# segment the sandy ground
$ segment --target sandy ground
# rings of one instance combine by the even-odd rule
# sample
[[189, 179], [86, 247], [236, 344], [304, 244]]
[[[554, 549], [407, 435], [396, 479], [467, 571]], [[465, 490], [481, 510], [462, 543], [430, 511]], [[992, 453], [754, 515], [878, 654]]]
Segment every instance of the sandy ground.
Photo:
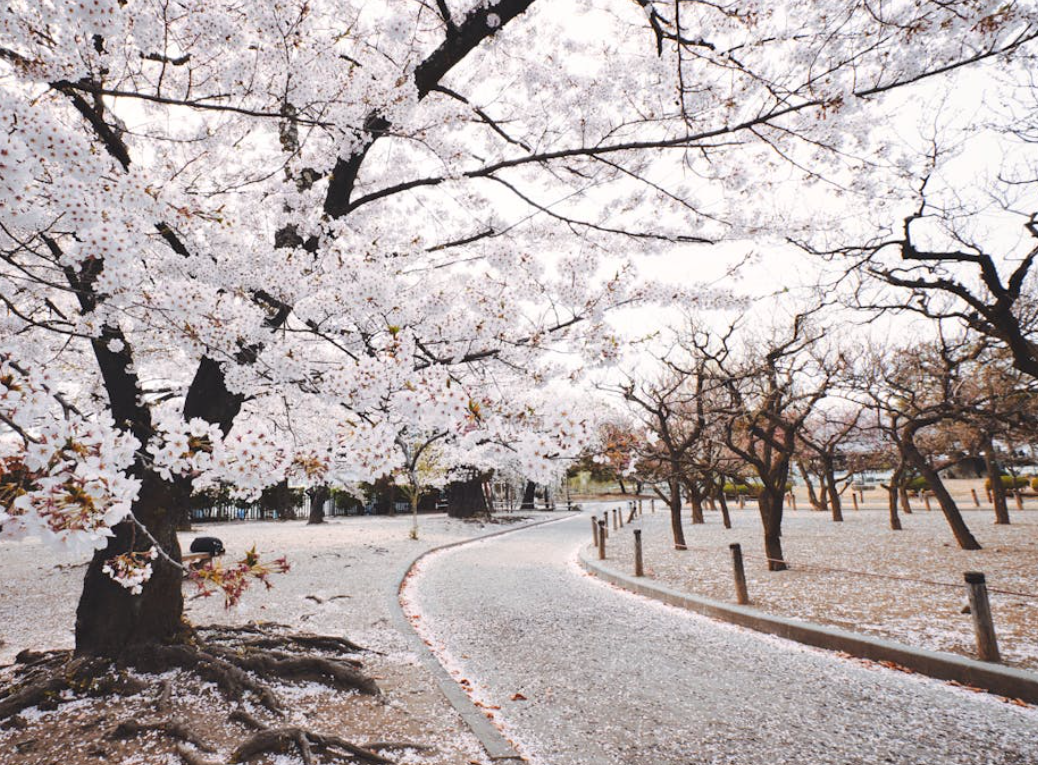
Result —
[[[433, 546], [494, 531], [500, 526], [461, 522], [441, 516], [422, 516], [419, 541], [408, 540], [409, 518], [364, 517], [331, 519], [322, 527], [309, 527], [302, 521], [197, 525], [195, 532], [180, 535], [185, 548], [195, 536], [212, 535], [222, 538], [231, 561], [255, 545], [263, 557], [287, 556], [292, 566], [290, 573], [273, 578], [273, 590], [251, 590], [236, 608], [225, 610], [221, 597], [194, 598], [188, 585], [187, 617], [195, 624], [243, 624], [252, 620], [281, 622], [301, 631], [342, 636], [381, 653], [363, 655], [366, 671], [377, 678], [387, 697], [376, 704], [352, 695], [337, 694], [316, 685], [289, 688], [295, 722], [334, 731], [356, 741], [385, 740], [414, 741], [435, 747], [434, 754], [412, 754], [397, 761], [452, 765], [484, 762], [481, 747], [440, 693], [390, 621], [397, 580], [416, 555]], [[0, 665], [11, 661], [20, 649], [72, 648], [75, 609], [85, 565], [82, 559], [54, 553], [33, 540], [0, 543]], [[75, 758], [65, 744], [58, 753], [30, 732], [0, 730], [0, 763], [179, 762], [166, 741], [143, 739], [140, 746], [124, 747], [86, 735]], [[77, 702], [52, 712], [29, 714], [30, 720], [53, 732], [76, 725], [96, 710]], [[203, 715], [203, 729], [218, 737], [241, 735], [232, 729], [222, 730], [214, 715]], [[202, 707], [217, 700], [213, 689], [203, 687], [189, 694]], [[107, 710], [104, 719], [112, 722], [119, 716], [118, 701]], [[18, 743], [30, 741], [20, 753]]]
[[[768, 572], [764, 558], [763, 532], [755, 504], [748, 501], [745, 511], [732, 507], [733, 529], [724, 530], [719, 512], [706, 512], [706, 524], [693, 526], [689, 510], [683, 518], [688, 551], [674, 551], [668, 515], [658, 500], [653, 514], [648, 500], [643, 502], [644, 517], [609, 537], [608, 558], [616, 568], [633, 572], [633, 528], [642, 528], [646, 575], [677, 588], [723, 601], [735, 601], [729, 543], [740, 542], [744, 553], [749, 592], [753, 605], [769, 612], [868, 633], [927, 648], [974, 656], [971, 616], [961, 613], [967, 602], [963, 572], [984, 571], [990, 587], [1020, 594], [990, 593], [994, 620], [1004, 660], [1011, 665], [1038, 670], [1038, 503], [1031, 498], [1019, 512], [1010, 501], [1011, 526], [995, 526], [990, 507], [975, 508], [968, 494], [968, 483], [958, 485], [964, 519], [984, 549], [970, 552], [959, 549], [935, 501], [927, 513], [918, 499], [914, 513], [901, 516], [903, 531], [890, 531], [884, 493], [868, 491], [859, 513], [847, 500], [842, 523], [833, 523], [827, 514], [809, 510], [805, 498], [798, 498], [798, 511], [787, 510], [783, 522], [783, 549], [792, 570], [780, 573]], [[896, 581], [889, 576], [925, 580], [930, 583]]]

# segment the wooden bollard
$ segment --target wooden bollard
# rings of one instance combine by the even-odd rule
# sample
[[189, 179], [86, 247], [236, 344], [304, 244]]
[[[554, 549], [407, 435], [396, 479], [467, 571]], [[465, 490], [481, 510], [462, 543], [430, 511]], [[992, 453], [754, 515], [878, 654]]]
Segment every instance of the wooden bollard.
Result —
[[853, 507], [856, 512], [859, 510], [859, 502], [857, 493], [852, 492], [851, 497], [852, 495]]
[[618, 520], [619, 526], [621, 529], [624, 525], [623, 513], [621, 508], [617, 508]]
[[980, 504], [978, 496], [975, 487], [970, 489], [975, 506], [979, 508]]
[[923, 499], [925, 508], [928, 512], [932, 510], [928, 493], [924, 491], [922, 494]]
[[618, 530], [618, 509], [613, 507], [612, 512], [612, 526], [613, 530]]
[[650, 498], [650, 512], [653, 513], [655, 512], [655, 500], [654, 498]]
[[637, 501], [637, 512], [638, 516], [642, 516], [643, 512], [643, 501], [640, 497]]
[[986, 585], [986, 576], [980, 572], [966, 572], [964, 576], [968, 589], [969, 605], [972, 616], [976, 641], [978, 657], [981, 661], [1000, 662], [1000, 655], [997, 643]]
[[607, 525], [605, 521], [599, 521], [600, 527], [598, 537], [598, 559], [603, 561], [606, 557], [606, 533], [607, 535], [606, 527]]
[[608, 522], [609, 516], [607, 510], [603, 515], [603, 519], [599, 523], [600, 534], [605, 534], [606, 538], [608, 538]]
[[790, 497], [792, 505], [792, 509], [793, 511], [797, 511], [797, 502], [795, 494], [791, 490], [790, 495]]
[[992, 491], [990, 487], [986, 487], [985, 492], [986, 490], [987, 499], [988, 503], [993, 503], [993, 496]]
[[1023, 503], [1022, 494], [1018, 488], [1014, 493], [1017, 510], [1022, 511], [1024, 508]]
[[787, 508], [791, 508], [791, 495], [787, 492], [785, 499], [785, 503]]
[[737, 543], [731, 543], [730, 548], [732, 557], [734, 581], [736, 596], [736, 602], [740, 605], [745, 605], [749, 604], [749, 600], [744, 567], [741, 545]]
[[636, 529], [633, 531], [634, 537], [634, 559], [635, 577], [644, 577], [643, 561], [642, 534], [641, 529]]
[[599, 535], [599, 528], [598, 521], [596, 517], [592, 516], [591, 521], [593, 531], [593, 535], [594, 545], [597, 547], [599, 543], [598, 539]]
[[745, 501], [744, 496], [740, 494], [738, 498], [739, 509], [741, 510], [745, 509]]
[[858, 494], [859, 499], [863, 504], [864, 500], [864, 491], [859, 489]]

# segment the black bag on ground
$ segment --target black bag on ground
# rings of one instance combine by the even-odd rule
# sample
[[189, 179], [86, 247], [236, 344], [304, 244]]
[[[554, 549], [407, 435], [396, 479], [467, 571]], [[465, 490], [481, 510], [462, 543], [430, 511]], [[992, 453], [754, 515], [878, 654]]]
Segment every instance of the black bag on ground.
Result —
[[190, 549], [190, 553], [208, 553], [215, 556], [221, 555], [225, 552], [223, 543], [219, 538], [213, 537], [198, 537], [191, 542]]

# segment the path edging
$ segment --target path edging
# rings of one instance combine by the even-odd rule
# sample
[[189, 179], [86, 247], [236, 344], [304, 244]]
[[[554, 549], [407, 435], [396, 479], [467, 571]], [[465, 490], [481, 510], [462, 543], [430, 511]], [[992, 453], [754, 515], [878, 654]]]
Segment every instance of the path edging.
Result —
[[844, 630], [777, 616], [749, 607], [725, 603], [679, 591], [670, 587], [616, 571], [588, 557], [584, 547], [578, 553], [579, 565], [589, 573], [625, 590], [716, 619], [818, 648], [843, 652], [855, 657], [880, 662], [893, 662], [920, 674], [977, 688], [999, 695], [1038, 705], [1038, 674], [1024, 670], [979, 661], [947, 653], [932, 651]]
[[437, 546], [426, 550], [405, 566], [392, 594], [397, 606], [391, 612], [394, 625], [407, 639], [423, 665], [432, 675], [439, 689], [486, 751], [490, 760], [526, 762], [512, 744], [473, 702], [469, 696], [442, 665], [405, 614], [401, 598], [408, 579], [421, 561], [429, 555], [449, 549], [564, 520], [574, 516], [567, 514], [560, 517], [546, 519], [498, 530], [490, 533]]

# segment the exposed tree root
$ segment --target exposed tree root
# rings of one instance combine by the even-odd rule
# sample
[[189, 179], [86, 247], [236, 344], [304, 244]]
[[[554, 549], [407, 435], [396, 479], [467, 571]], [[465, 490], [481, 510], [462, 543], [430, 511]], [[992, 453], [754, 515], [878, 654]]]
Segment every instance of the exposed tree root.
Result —
[[[155, 675], [175, 668], [191, 672], [203, 679], [214, 683], [228, 698], [236, 700], [251, 693], [262, 706], [275, 713], [283, 713], [283, 705], [266, 682], [274, 679], [292, 682], [317, 682], [339, 690], [355, 690], [368, 695], [380, 695], [376, 682], [360, 672], [360, 661], [344, 655], [362, 650], [349, 640], [332, 636], [283, 633], [284, 625], [252, 623], [243, 627], [216, 627], [199, 629], [188, 635], [193, 642], [168, 645], [146, 645], [133, 648], [115, 662], [103, 658], [73, 656], [70, 651], [22, 652], [16, 659], [14, 682], [7, 689], [0, 689], [0, 721], [33, 706], [53, 707], [64, 701], [63, 692], [70, 690], [76, 695], [130, 694], [144, 691], [149, 685], [126, 675], [124, 670], [129, 667]], [[155, 705], [160, 714], [168, 710], [172, 688], [166, 680], [156, 697]], [[313, 655], [313, 650], [335, 655]]]
[[208, 643], [232, 643], [239, 646], [269, 649], [280, 648], [296, 648], [302, 650], [319, 650], [337, 653], [360, 653], [366, 650], [346, 638], [314, 634], [285, 632], [275, 633], [272, 629], [289, 630], [283, 625], [273, 623], [265, 624], [252, 623], [239, 627], [216, 625], [201, 630]]
[[348, 664], [315, 656], [281, 657], [269, 653], [250, 650], [239, 652], [232, 649], [212, 646], [208, 650], [215, 656], [241, 668], [265, 677], [274, 677], [291, 681], [310, 681], [322, 683], [340, 690], [356, 690], [369, 695], [379, 695], [380, 692], [376, 683]]
[[[355, 643], [340, 637], [286, 633], [282, 625], [252, 624], [241, 627], [213, 627], [185, 633], [184, 642], [135, 646], [118, 659], [74, 655], [70, 652], [22, 652], [10, 670], [12, 682], [7, 688], [0, 688], [0, 720], [8, 727], [21, 727], [25, 721], [17, 714], [29, 707], [53, 708], [67, 700], [88, 695], [145, 694], [140, 712], [108, 729], [105, 738], [116, 741], [156, 732], [175, 740], [177, 752], [186, 765], [218, 765], [206, 757], [216, 751], [213, 745], [192, 729], [185, 718], [174, 716], [174, 697], [182, 679], [167, 677], [146, 682], [126, 673], [131, 668], [150, 675], [179, 670], [215, 684], [227, 698], [237, 700], [249, 695], [266, 710], [280, 716], [285, 708], [268, 682], [316, 682], [338, 690], [358, 691], [372, 696], [381, 694], [376, 683], [360, 671], [361, 662], [349, 655], [361, 650]], [[297, 752], [305, 764], [344, 761], [386, 765], [393, 763], [383, 752], [408, 748], [428, 752], [431, 748], [407, 742], [374, 741], [361, 746], [337, 736], [294, 726], [269, 726], [241, 707], [228, 717], [253, 732], [229, 755], [232, 762], [247, 762], [264, 754], [290, 751]], [[103, 717], [90, 724], [101, 725]]]
[[80, 696], [126, 695], [141, 692], [146, 684], [113, 669], [112, 662], [94, 657], [74, 657], [70, 651], [22, 652], [17, 656], [13, 681], [7, 688], [0, 688], [0, 721], [13, 716], [30, 707], [53, 709], [65, 700], [63, 693], [69, 690]]
[[336, 736], [322, 734], [296, 727], [284, 727], [282, 728], [266, 728], [256, 733], [237, 748], [231, 755], [231, 762], [242, 763], [266, 753], [282, 753], [294, 748], [298, 750], [305, 765], [313, 765], [313, 756], [314, 752], [343, 760], [359, 760], [377, 765], [392, 765], [393, 761], [373, 751], [354, 744]]
[[108, 738], [117, 739], [131, 738], [152, 731], [157, 731], [183, 742], [189, 743], [199, 750], [209, 753], [216, 751], [213, 747], [190, 729], [184, 721], [176, 719], [166, 720], [138, 721], [133, 719], [121, 722], [108, 734]]
[[411, 749], [420, 752], [429, 753], [435, 751], [435, 747], [404, 741], [372, 741], [362, 745], [363, 748], [371, 751], [378, 752], [396, 750]]

